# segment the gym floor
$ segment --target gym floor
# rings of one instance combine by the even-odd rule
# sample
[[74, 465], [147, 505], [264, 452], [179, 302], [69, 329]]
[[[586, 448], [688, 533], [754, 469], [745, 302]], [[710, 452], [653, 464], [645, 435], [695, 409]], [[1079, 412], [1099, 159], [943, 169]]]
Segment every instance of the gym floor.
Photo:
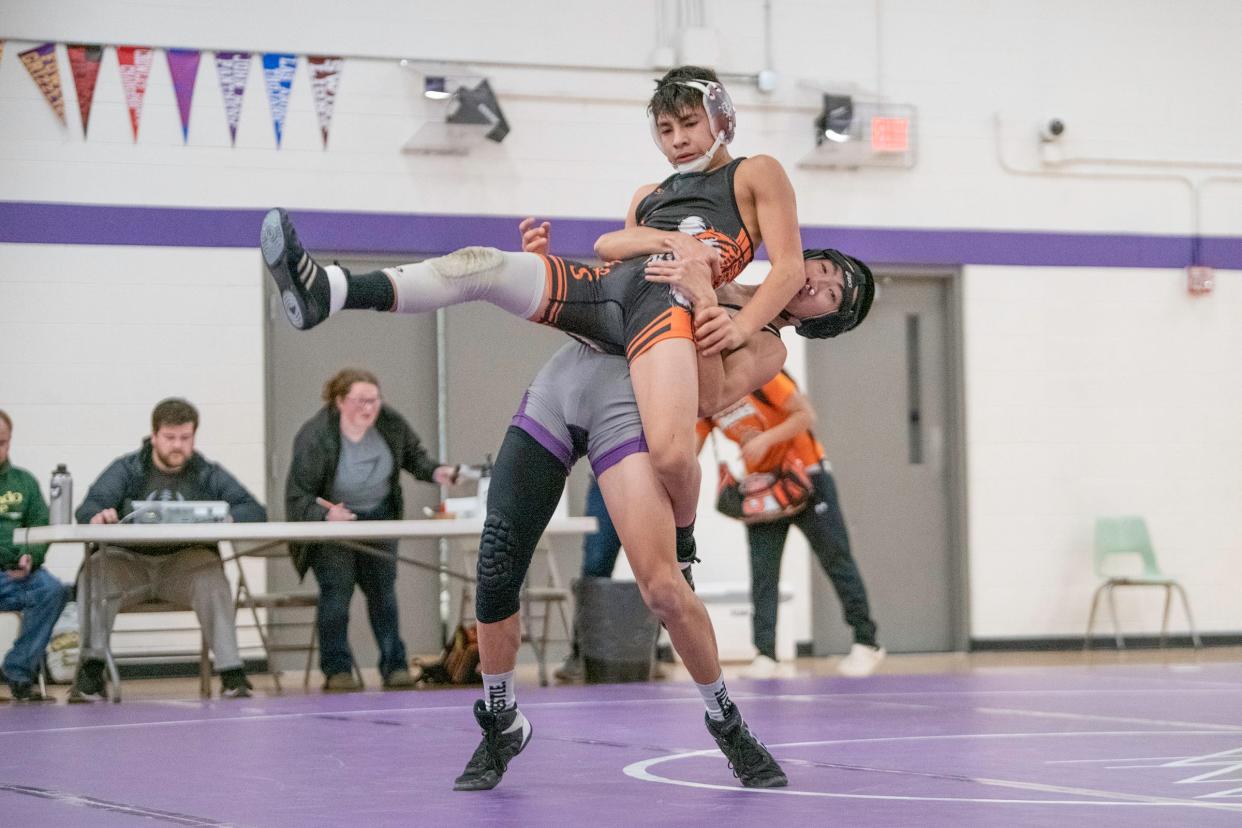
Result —
[[518, 700], [534, 728], [534, 738], [494, 792], [453, 793], [450, 786], [479, 739], [469, 708], [479, 692], [468, 689], [329, 695], [297, 688], [274, 696], [260, 674], [252, 700], [200, 701], [194, 679], [127, 681], [123, 705], [8, 704], [0, 710], [0, 812], [6, 825], [358, 825], [741, 824], [757, 820], [865, 826], [1056, 825], [1089, 820], [1095, 825], [1242, 825], [1242, 649], [1220, 649], [1082, 653], [994, 653], [891, 656], [877, 675], [862, 680], [836, 677], [830, 659], [799, 659], [797, 678], [757, 681], [731, 678], [731, 692], [754, 730], [783, 764], [791, 780], [788, 789], [757, 791], [740, 788], [702, 725], [702, 701], [679, 667], [651, 683], [537, 688], [531, 669]]

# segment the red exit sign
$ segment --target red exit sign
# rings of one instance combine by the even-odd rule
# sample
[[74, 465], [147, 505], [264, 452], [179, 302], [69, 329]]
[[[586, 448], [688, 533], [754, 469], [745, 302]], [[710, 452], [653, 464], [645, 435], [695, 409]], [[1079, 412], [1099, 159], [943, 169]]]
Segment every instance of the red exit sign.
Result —
[[902, 117], [872, 117], [871, 122], [871, 147], [873, 151], [892, 153], [907, 152], [909, 148], [909, 119]]

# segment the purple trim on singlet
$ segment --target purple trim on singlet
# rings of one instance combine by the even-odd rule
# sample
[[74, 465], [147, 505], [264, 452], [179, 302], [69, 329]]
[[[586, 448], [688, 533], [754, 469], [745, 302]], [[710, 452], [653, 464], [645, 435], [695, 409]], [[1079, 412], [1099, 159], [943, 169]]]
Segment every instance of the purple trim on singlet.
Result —
[[571, 470], [575, 459], [572, 446], [568, 446], [563, 443], [540, 423], [525, 413], [528, 398], [529, 394], [524, 394], [518, 410], [510, 421], [512, 425], [524, 431], [557, 458], [565, 467], [567, 471]]
[[597, 460], [591, 459], [592, 471], [597, 478], [610, 468], [631, 454], [649, 451], [644, 435], [639, 436], [611, 449]]

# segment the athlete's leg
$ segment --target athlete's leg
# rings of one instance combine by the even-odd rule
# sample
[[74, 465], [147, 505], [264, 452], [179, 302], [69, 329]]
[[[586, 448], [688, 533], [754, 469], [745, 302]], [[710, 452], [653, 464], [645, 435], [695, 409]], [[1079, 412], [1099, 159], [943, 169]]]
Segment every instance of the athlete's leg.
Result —
[[265, 262], [279, 289], [287, 315], [294, 326], [302, 329], [311, 328], [342, 309], [368, 309], [414, 313], [423, 312], [471, 301], [486, 301], [523, 318], [536, 319], [546, 307], [546, 294], [550, 285], [547, 259], [532, 253], [505, 253], [493, 248], [469, 247], [427, 261], [354, 276], [338, 265], [322, 266], [304, 249], [286, 211], [275, 208], [265, 216], [260, 236]]
[[640, 452], [629, 455], [600, 474], [598, 481], [644, 600], [667, 628], [673, 644], [695, 681], [702, 685], [716, 681], [721, 673], [714, 633], [707, 611], [681, 574], [674, 548], [673, 514], [668, 499], [658, 481], [648, 455]]
[[534, 551], [561, 497], [568, 471], [563, 463], [525, 431], [511, 425], [506, 433], [493, 468], [477, 570], [476, 607], [479, 637], [481, 672], [491, 674], [513, 671], [520, 646], [519, 593]]
[[599, 482], [644, 599], [668, 629], [674, 645], [696, 683], [707, 707], [705, 718], [707, 728], [745, 787], [779, 787], [787, 784], [787, 779], [778, 763], [750, 731], [737, 706], [730, 700], [718, 659], [715, 636], [707, 611], [681, 574], [673, 545], [672, 510], [659, 485], [647, 455], [635, 452], [599, 474]]
[[697, 357], [693, 340], [682, 338], [661, 340], [631, 360], [630, 368], [631, 378], [651, 457], [651, 464], [670, 499], [676, 527], [690, 527], [694, 522], [700, 490], [701, 473], [698, 461], [695, 428], [698, 417]]
[[507, 431], [493, 469], [477, 569], [476, 613], [484, 698], [475, 703], [474, 714], [484, 736], [454, 785], [454, 790], [487, 790], [498, 784], [509, 763], [524, 748], [531, 735], [531, 726], [517, 707], [514, 673], [520, 642], [519, 593], [536, 546], [559, 501], [568, 472], [565, 464], [527, 433], [512, 425]]

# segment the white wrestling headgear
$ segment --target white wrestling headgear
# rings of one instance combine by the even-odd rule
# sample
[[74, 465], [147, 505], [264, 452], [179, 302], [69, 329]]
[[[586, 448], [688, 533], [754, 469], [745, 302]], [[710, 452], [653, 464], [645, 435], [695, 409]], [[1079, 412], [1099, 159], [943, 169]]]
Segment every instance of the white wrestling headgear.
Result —
[[[690, 162], [673, 165], [677, 173], [701, 172], [705, 169], [720, 146], [729, 144], [734, 137], [736, 126], [736, 114], [730, 97], [721, 83], [705, 80], [678, 80], [670, 82], [683, 86], [695, 89], [702, 93], [702, 100], [711, 133], [715, 136], [715, 141], [706, 154]], [[649, 123], [653, 139], [657, 146], [662, 149], [655, 114], [649, 114]]]

